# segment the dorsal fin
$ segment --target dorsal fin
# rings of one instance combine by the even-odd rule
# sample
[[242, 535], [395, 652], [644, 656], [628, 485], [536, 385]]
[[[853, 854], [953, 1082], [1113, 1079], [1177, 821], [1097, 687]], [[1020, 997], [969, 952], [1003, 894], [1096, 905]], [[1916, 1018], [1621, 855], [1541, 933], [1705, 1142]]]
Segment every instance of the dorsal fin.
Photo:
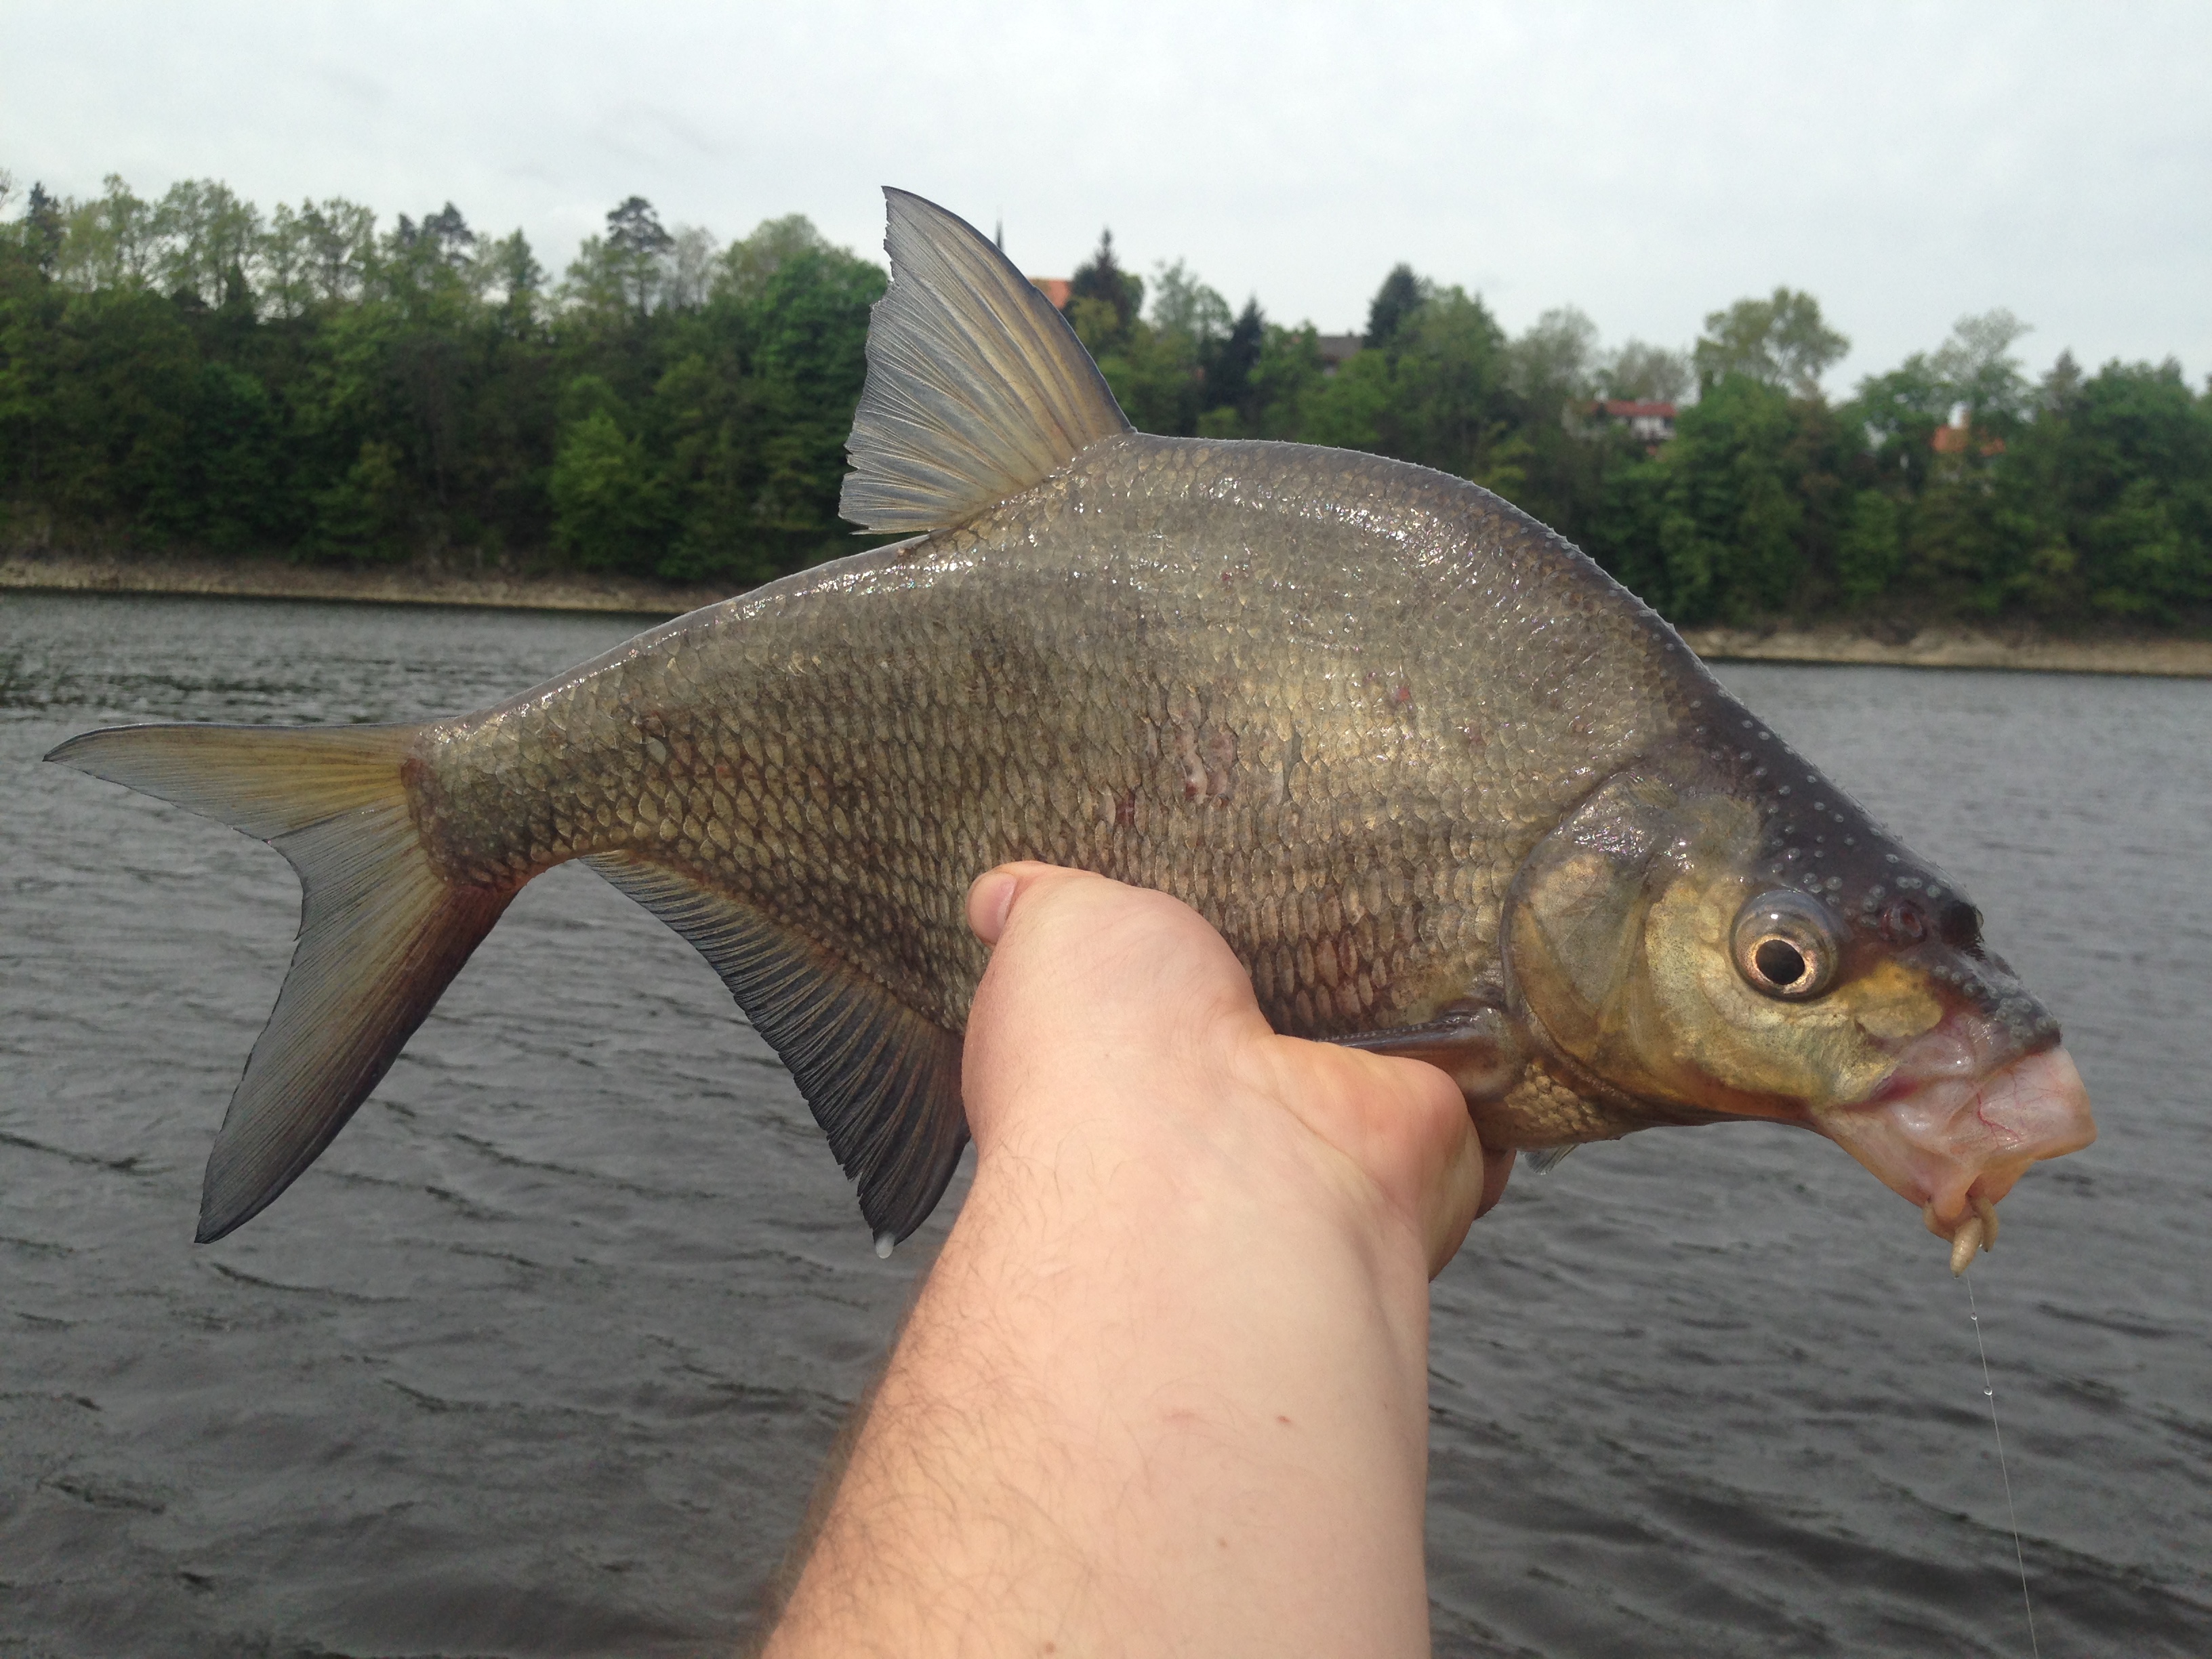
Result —
[[891, 286], [873, 309], [866, 344], [867, 375], [847, 447], [853, 467], [842, 487], [842, 516], [873, 532], [927, 531], [958, 524], [999, 500], [1030, 487], [1099, 439], [1132, 430], [1101, 373], [1063, 317], [993, 244], [958, 217], [910, 193], [886, 187]]

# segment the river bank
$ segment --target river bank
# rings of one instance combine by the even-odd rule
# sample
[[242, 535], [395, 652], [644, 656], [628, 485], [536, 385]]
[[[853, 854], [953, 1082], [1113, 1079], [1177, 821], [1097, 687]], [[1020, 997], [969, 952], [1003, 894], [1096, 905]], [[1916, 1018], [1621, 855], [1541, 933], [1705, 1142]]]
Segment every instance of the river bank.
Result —
[[[726, 589], [572, 572], [544, 574], [430, 569], [410, 566], [357, 570], [296, 565], [276, 560], [209, 561], [15, 555], [0, 557], [0, 589], [317, 599], [629, 614], [646, 617], [671, 617], [728, 596]], [[1686, 629], [1687, 642], [1706, 660], [1850, 664], [2212, 678], [2212, 640], [2166, 637], [2057, 636], [2023, 629], [1980, 630], [1953, 625], [1929, 626], [1903, 637], [1894, 629], [1879, 637], [1839, 623], [1756, 629]]]
[[689, 586], [579, 572], [541, 574], [437, 568], [412, 565], [354, 569], [295, 564], [276, 559], [200, 560], [171, 557], [132, 558], [19, 554], [0, 556], [0, 590], [220, 596], [632, 614], [653, 617], [670, 617], [728, 597], [729, 589], [716, 586]]

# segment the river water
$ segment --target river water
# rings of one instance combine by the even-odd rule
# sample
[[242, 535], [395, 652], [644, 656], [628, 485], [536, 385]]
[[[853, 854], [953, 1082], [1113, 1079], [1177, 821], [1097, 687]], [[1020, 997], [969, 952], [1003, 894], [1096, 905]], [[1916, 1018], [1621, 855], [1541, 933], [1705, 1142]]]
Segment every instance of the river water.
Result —
[[[289, 959], [297, 890], [277, 854], [211, 823], [36, 760], [65, 735], [124, 719], [318, 722], [415, 719], [491, 702], [630, 632], [623, 618], [279, 603], [0, 594], [0, 1655], [685, 1655], [723, 1651], [748, 1632], [821, 1459], [879, 1356], [953, 1209], [882, 1262], [788, 1079], [689, 948], [583, 869], [561, 869], [527, 889], [343, 1137], [270, 1212], [217, 1246], [190, 1243], [206, 1149]], [[1436, 1290], [1430, 1553], [1438, 1650], [1451, 1655], [2028, 1655], [2031, 1646], [1966, 1294], [1914, 1213], [1832, 1147], [1794, 1130], [1734, 1124], [1583, 1149], [1547, 1176], [1521, 1176]], [[1761, 665], [1723, 676], [1771, 723], [1976, 896], [1997, 946], [2057, 1010], [2100, 1108], [2100, 1143], [2026, 1179], [2005, 1206], [2002, 1245], [1973, 1273], [2044, 1655], [2212, 1654], [2212, 683]]]

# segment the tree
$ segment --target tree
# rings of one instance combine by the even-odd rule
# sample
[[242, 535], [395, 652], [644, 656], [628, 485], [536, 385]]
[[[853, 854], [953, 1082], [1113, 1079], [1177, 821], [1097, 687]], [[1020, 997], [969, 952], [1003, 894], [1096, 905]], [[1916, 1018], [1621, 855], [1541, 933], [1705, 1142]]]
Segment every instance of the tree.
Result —
[[608, 212], [606, 241], [612, 274], [641, 320], [649, 312], [661, 288], [666, 260], [675, 247], [675, 238], [664, 228], [648, 200], [635, 194]]
[[712, 292], [716, 279], [719, 253], [716, 240], [708, 231], [696, 226], [679, 226], [672, 234], [665, 277], [665, 301], [672, 308], [681, 311], [694, 310], [704, 304]]
[[1302, 440], [1386, 454], [1490, 483], [1511, 410], [1504, 334], [1480, 299], [1461, 289], [1420, 283], [1423, 297], [1419, 306], [1398, 319], [1385, 349], [1363, 350], [1344, 362], [1333, 376], [1316, 376], [1303, 391], [1297, 436]]
[[666, 457], [676, 533], [657, 567], [661, 574], [687, 580], [761, 580], [849, 546], [849, 527], [837, 517], [846, 439], [866, 372], [865, 346], [870, 307], [882, 296], [887, 280], [880, 268], [822, 242], [811, 226], [795, 216], [757, 229], [730, 277], [699, 312], [679, 319], [671, 337], [671, 365], [655, 386], [645, 416]]
[[1903, 569], [1904, 550], [1900, 532], [1900, 512], [1896, 498], [1883, 490], [1866, 488], [1855, 493], [1837, 550], [1837, 574], [1841, 594], [1847, 605], [1861, 606], [1880, 598], [1895, 584]]
[[1506, 368], [1510, 385], [1527, 405], [1528, 418], [1535, 424], [1554, 424], [1587, 402], [1595, 390], [1599, 336], [1595, 324], [1577, 307], [1566, 307], [1547, 311], [1507, 349]]
[[1818, 302], [1808, 294], [1778, 287], [1768, 299], [1745, 299], [1705, 318], [1705, 332], [1693, 348], [1692, 359], [1701, 387], [1708, 391], [1729, 375], [1740, 375], [1811, 398], [1820, 395], [1820, 376], [1849, 350], [1849, 338], [1825, 326]]
[[2001, 307], [1982, 314], [1962, 317], [1954, 326], [1952, 337], [1936, 352], [1930, 367], [1974, 426], [2014, 423], [2027, 413], [2032, 391], [2011, 347], [2033, 328]]
[[1683, 352], [1631, 338], [1601, 361], [1598, 372], [1599, 386], [1607, 397], [1625, 400], [1679, 403], [1687, 396], [1692, 383], [1688, 357]]
[[165, 294], [189, 295], [210, 308], [221, 307], [238, 283], [233, 273], [242, 275], [255, 260], [263, 234], [260, 212], [218, 181], [186, 179], [173, 185], [152, 211], [155, 280]]
[[1207, 346], [1226, 336], [1234, 324], [1225, 299], [1189, 271], [1184, 261], [1178, 259], [1170, 264], [1164, 262], [1157, 267], [1152, 290], [1151, 320], [1155, 328], [1184, 336], [1196, 349]]
[[[1481, 299], [1452, 286], [1431, 289], [1420, 307], [1400, 323], [1384, 358], [1391, 360], [1391, 396], [1382, 425], [1382, 453], [1485, 482], [1494, 470], [1492, 451], [1506, 436], [1514, 416], [1505, 335]], [[1340, 380], [1369, 355], [1362, 352], [1339, 372]]]
[[1216, 420], [1216, 436], [1243, 431], [1256, 416], [1255, 378], [1267, 331], [1263, 314], [1255, 296], [1236, 317], [1226, 335], [1201, 360], [1204, 380], [1200, 431], [1207, 414], [1228, 416], [1229, 421]]
[[605, 382], [586, 376], [572, 384], [563, 400], [581, 412], [566, 426], [547, 484], [554, 509], [554, 538], [557, 545], [586, 568], [652, 572], [663, 553], [667, 517], [662, 483], [641, 440], [617, 418], [618, 402]]
[[269, 314], [288, 319], [303, 317], [312, 309], [314, 300], [311, 252], [305, 228], [298, 213], [281, 202], [271, 212], [258, 253], [261, 295]]
[[[852, 544], [836, 514], [870, 311], [886, 278], [795, 216], [766, 221], [726, 249], [699, 228], [665, 228], [643, 198], [629, 198], [584, 244], [551, 306], [543, 270], [524, 236], [483, 237], [451, 204], [382, 232], [370, 209], [333, 199], [259, 211], [216, 181], [186, 181], [149, 204], [112, 175], [91, 201], [13, 197], [20, 216], [0, 222], [0, 521], [88, 540], [344, 560], [513, 556], [735, 584], [767, 579]], [[1786, 289], [1712, 313], [1694, 357], [1704, 394], [1660, 450], [1582, 412], [1593, 395], [1682, 402], [1691, 356], [1634, 340], [1607, 353], [1589, 318], [1561, 307], [1509, 341], [1480, 297], [1395, 268], [1369, 307], [1369, 349], [1328, 370], [1313, 327], [1271, 325], [1255, 297], [1237, 313], [1181, 261], [1139, 283], [1104, 235], [1079, 276], [1073, 317], [1133, 421], [1147, 431], [1327, 442], [1397, 456], [1485, 483], [1585, 546], [1632, 586], [1684, 622], [1879, 606], [1914, 616], [1968, 613], [2212, 624], [2212, 395], [2170, 364], [2111, 364], [2089, 375], [2066, 353], [2033, 385], [2018, 356], [2025, 325], [2001, 309], [1961, 319], [1942, 344], [1862, 381], [1850, 402], [1832, 411], [1819, 383], [1844, 346], [1808, 296]]]
[[711, 283], [712, 293], [747, 305], [757, 303], [765, 295], [769, 281], [786, 263], [806, 253], [833, 251], [813, 224], [805, 215], [795, 214], [762, 222], [749, 235], [733, 243], [720, 254]]
[[1110, 346], [1129, 330], [1142, 309], [1145, 288], [1142, 279], [1120, 268], [1109, 228], [1102, 230], [1100, 244], [1088, 262], [1079, 267], [1071, 280], [1067, 312], [1071, 324], [1094, 355]]
[[33, 181], [21, 223], [24, 243], [37, 269], [48, 278], [56, 275], [67, 232], [64, 204], [46, 191], [42, 183]]
[[362, 296], [375, 249], [375, 215], [370, 209], [338, 198], [329, 198], [319, 204], [302, 203], [298, 221], [310, 289], [317, 302], [325, 306], [342, 305]]
[[2112, 616], [2173, 622], [2212, 611], [2212, 389], [2192, 394], [2176, 362], [2158, 364], [2113, 362], [2081, 382], [1996, 459], [1997, 498], [2017, 528], [1997, 578], [2012, 570], [2048, 589], [2045, 605], [2086, 606]]
[[1319, 442], [1328, 441], [1311, 430], [1309, 410], [1311, 400], [1326, 382], [1316, 331], [1310, 324], [1293, 329], [1267, 324], [1250, 377], [1248, 400], [1249, 418], [1238, 428], [1217, 434]]
[[1918, 493], [1927, 483], [1936, 458], [1933, 446], [1936, 431], [1947, 422], [1954, 395], [1952, 386], [1924, 353], [1915, 353], [1896, 368], [1863, 380], [1852, 402], [1844, 408], [1844, 420], [1863, 433], [1876, 481], [1908, 495]]
[[479, 262], [486, 277], [480, 292], [496, 296], [504, 331], [515, 337], [527, 334], [537, 322], [537, 306], [544, 284], [545, 272], [535, 257], [524, 233], [519, 229], [483, 248]]
[[1741, 622], [1787, 608], [1797, 597], [1809, 566], [1800, 538], [1807, 511], [1799, 477], [1802, 464], [1796, 406], [1783, 390], [1750, 374], [1730, 374], [1679, 417], [1675, 439], [1655, 459], [1626, 467], [1611, 483], [1601, 560], [1642, 597], [1677, 623]]
[[120, 176], [109, 173], [103, 181], [102, 196], [73, 208], [67, 216], [67, 230], [58, 274], [67, 286], [85, 292], [129, 286], [144, 287], [153, 276], [156, 242], [153, 207], [135, 196]]
[[1073, 325], [1094, 343], [1099, 366], [1125, 413], [1140, 430], [1170, 435], [1193, 435], [1209, 399], [1208, 367], [1233, 325], [1226, 301], [1179, 261], [1160, 266], [1152, 289], [1150, 319], [1133, 316], [1124, 325], [1116, 308], [1093, 296], [1070, 301]]
[[1370, 350], [1386, 348], [1395, 337], [1408, 318], [1419, 310], [1426, 298], [1430, 288], [1407, 264], [1400, 263], [1390, 270], [1371, 301], [1364, 343]]

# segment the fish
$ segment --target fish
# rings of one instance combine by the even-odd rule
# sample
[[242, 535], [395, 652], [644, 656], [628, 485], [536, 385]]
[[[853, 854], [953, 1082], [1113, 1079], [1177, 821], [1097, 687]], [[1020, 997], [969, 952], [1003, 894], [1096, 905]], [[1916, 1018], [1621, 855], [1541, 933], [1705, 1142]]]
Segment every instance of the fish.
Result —
[[960, 1045], [987, 952], [964, 924], [966, 889], [984, 871], [1018, 859], [1085, 868], [1185, 900], [1230, 943], [1276, 1030], [1428, 1061], [1455, 1079], [1485, 1147], [1548, 1164], [1575, 1146], [1653, 1127], [1748, 1120], [1800, 1124], [1835, 1142], [1922, 1212], [1960, 1270], [1996, 1237], [1996, 1206], [2030, 1165], [2090, 1144], [2094, 1120], [2056, 1021], [1984, 941], [1979, 910], [1723, 689], [1667, 623], [1565, 539], [1472, 482], [1389, 459], [1317, 447], [1140, 434], [1060, 313], [972, 226], [912, 193], [886, 190], [890, 283], [872, 313], [840, 510], [881, 544], [680, 617], [496, 707], [416, 724], [319, 727], [137, 725], [79, 734], [47, 757], [222, 820], [283, 854], [303, 890], [296, 952], [210, 1151], [196, 1237], [220, 1239], [272, 1203], [339, 1133], [521, 887], [558, 864], [581, 860], [695, 945], [794, 1077], [885, 1254], [938, 1205], [965, 1145]]

